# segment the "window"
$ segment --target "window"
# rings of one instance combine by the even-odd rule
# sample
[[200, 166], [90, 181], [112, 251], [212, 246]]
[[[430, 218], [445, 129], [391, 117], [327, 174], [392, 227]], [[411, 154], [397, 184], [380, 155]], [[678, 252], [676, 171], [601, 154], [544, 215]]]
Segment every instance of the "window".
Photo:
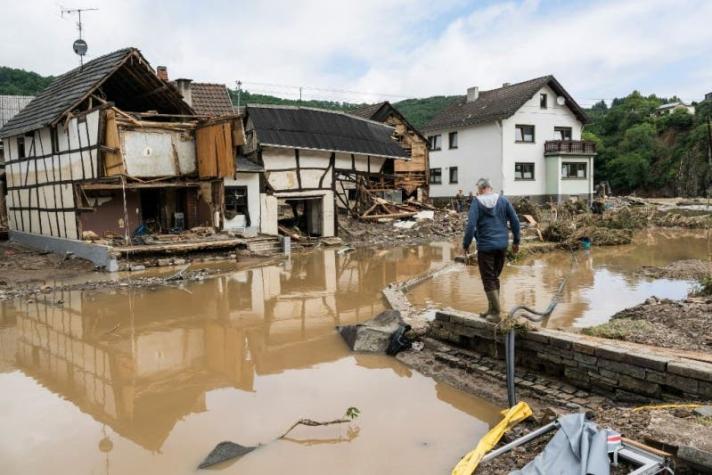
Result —
[[530, 162], [516, 162], [515, 165], [515, 180], [534, 180], [535, 178], [534, 172], [535, 164]]
[[557, 140], [572, 140], [572, 128], [570, 127], [555, 127], [554, 130], [554, 139]]
[[430, 150], [441, 150], [441, 135], [434, 135], [428, 137], [429, 147], [430, 145]]
[[18, 157], [16, 158], [24, 158], [26, 157], [25, 144], [25, 138], [23, 137], [19, 137], [18, 135], [17, 140], [17, 149]]
[[562, 172], [561, 177], [565, 179], [583, 179], [587, 178], [587, 163], [579, 162], [563, 162], [562, 165]]
[[430, 171], [430, 184], [442, 184], [442, 169], [440, 168], [431, 168]]
[[540, 96], [540, 108], [545, 109], [547, 108], [547, 94], [545, 93], [541, 93]]
[[448, 136], [449, 140], [449, 147], [450, 149], [454, 149], [458, 148], [458, 133], [456, 132], [450, 132]]
[[225, 196], [225, 217], [228, 219], [232, 219], [238, 215], [246, 215], [246, 225], [250, 225], [249, 219], [247, 196], [248, 192], [246, 186], [225, 186], [224, 190]]
[[515, 125], [515, 141], [523, 143], [533, 143], [535, 135], [535, 127], [532, 125]]
[[450, 167], [449, 172], [449, 183], [452, 184], [457, 184], [458, 182], [458, 167]]

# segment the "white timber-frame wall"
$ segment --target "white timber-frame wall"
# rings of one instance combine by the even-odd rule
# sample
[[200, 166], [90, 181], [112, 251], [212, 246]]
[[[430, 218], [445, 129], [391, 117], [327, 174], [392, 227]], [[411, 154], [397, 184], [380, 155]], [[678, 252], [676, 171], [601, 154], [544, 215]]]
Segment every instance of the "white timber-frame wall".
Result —
[[[97, 109], [73, 116], [67, 122], [62, 122], [53, 127], [44, 127], [21, 135], [4, 138], [7, 191], [8, 222], [10, 230], [69, 239], [80, 239], [77, 218], [77, 204], [74, 184], [99, 178], [98, 162], [102, 111]], [[24, 142], [24, 147], [19, 146], [19, 142]]]
[[[567, 127], [571, 129], [571, 140], [580, 141], [583, 124], [566, 104], [557, 103], [557, 93], [547, 85], [531, 97], [517, 112], [507, 119], [461, 128], [455, 127], [428, 131], [428, 136], [441, 135], [441, 150], [430, 150], [430, 169], [441, 169], [442, 184], [430, 183], [430, 196], [436, 198], [454, 197], [461, 188], [465, 194], [475, 190], [475, 182], [482, 177], [490, 178], [496, 191], [511, 197], [567, 195], [589, 195], [593, 189], [593, 156], [544, 155], [544, 145], [546, 141], [559, 139], [555, 131], [555, 127]], [[563, 162], [587, 162], [586, 180], [563, 178], [561, 170]], [[515, 179], [515, 163], [534, 163], [534, 178], [530, 180]], [[516, 142], [516, 125], [534, 125], [534, 142]], [[457, 132], [457, 148], [450, 149], [448, 137], [450, 132]], [[458, 183], [449, 183], [451, 167], [458, 167]], [[545, 109], [540, 107], [540, 96], [547, 93], [547, 105]]]

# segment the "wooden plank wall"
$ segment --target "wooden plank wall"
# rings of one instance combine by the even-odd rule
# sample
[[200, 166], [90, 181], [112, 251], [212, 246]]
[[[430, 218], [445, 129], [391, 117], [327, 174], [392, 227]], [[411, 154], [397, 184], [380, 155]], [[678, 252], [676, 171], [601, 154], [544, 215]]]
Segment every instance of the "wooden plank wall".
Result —
[[120, 139], [117, 121], [116, 120], [116, 112], [110, 109], [106, 111], [105, 141], [105, 145], [109, 150], [105, 151], [103, 155], [104, 174], [107, 176], [121, 175], [126, 174], [126, 167], [122, 156]]
[[[6, 165], [8, 222], [11, 230], [71, 239], [80, 239], [77, 221], [78, 202], [76, 194], [75, 184], [95, 179], [99, 176], [99, 155], [101, 123], [103, 119], [103, 109], [96, 109], [73, 117], [69, 120], [54, 127], [45, 127], [20, 136], [15, 136], [4, 139]], [[24, 143], [24, 156], [20, 154], [18, 139]]]
[[199, 126], [196, 130], [196, 150], [198, 166], [198, 173], [200, 178], [223, 177], [231, 177], [235, 174], [232, 120], [222, 120]]

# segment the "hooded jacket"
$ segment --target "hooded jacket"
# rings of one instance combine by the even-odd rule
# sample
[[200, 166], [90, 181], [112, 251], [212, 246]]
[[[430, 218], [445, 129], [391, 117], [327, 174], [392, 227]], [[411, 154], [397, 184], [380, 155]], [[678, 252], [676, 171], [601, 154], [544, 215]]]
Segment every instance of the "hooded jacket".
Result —
[[473, 200], [469, 210], [468, 219], [463, 242], [463, 248], [468, 249], [474, 237], [478, 251], [486, 252], [507, 249], [509, 242], [508, 222], [514, 235], [513, 244], [518, 245], [520, 241], [520, 224], [513, 206], [506, 198], [495, 193], [480, 195]]

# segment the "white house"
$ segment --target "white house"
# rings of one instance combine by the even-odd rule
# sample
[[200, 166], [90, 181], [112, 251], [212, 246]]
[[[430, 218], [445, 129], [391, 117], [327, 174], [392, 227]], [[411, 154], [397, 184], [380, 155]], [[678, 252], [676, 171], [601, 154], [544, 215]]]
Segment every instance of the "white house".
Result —
[[669, 103], [663, 104], [658, 107], [655, 112], [657, 116], [660, 116], [673, 113], [677, 110], [681, 110], [685, 111], [690, 114], [695, 115], [695, 107], [692, 105], [683, 103], [682, 101], [674, 101]]
[[460, 189], [466, 194], [474, 189], [475, 182], [481, 177], [490, 178], [496, 191], [511, 197], [529, 197], [538, 201], [560, 200], [569, 196], [590, 197], [593, 191], [593, 161], [596, 154], [595, 143], [581, 140], [582, 128], [587, 119], [583, 110], [553, 76], [546, 76], [515, 84], [506, 84], [496, 89], [481, 92], [477, 86], [469, 88], [466, 96], [461, 97], [433, 118], [423, 129], [430, 141], [430, 194], [435, 200], [454, 197]]

